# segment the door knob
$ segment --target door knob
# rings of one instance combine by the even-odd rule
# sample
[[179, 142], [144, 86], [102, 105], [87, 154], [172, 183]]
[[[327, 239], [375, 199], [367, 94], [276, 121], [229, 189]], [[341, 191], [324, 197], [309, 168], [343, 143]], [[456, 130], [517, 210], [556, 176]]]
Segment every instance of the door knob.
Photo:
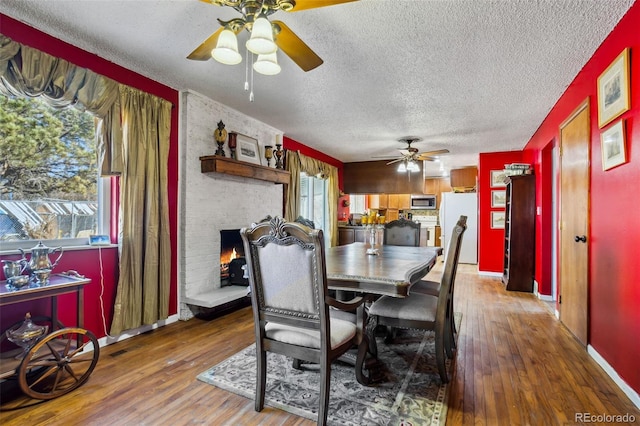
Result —
[[584, 235], [580, 236], [575, 236], [574, 240], [576, 241], [574, 242], [581, 242], [586, 243], [587, 239], [588, 238]]

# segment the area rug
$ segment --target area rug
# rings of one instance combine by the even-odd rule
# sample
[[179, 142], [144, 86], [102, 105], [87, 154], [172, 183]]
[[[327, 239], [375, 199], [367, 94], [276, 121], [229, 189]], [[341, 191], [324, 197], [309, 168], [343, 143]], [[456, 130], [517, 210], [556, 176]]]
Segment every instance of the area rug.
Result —
[[[448, 386], [441, 382], [435, 362], [434, 333], [429, 331], [399, 330], [397, 337], [391, 344], [385, 344], [382, 338], [377, 338], [379, 357], [384, 366], [384, 380], [380, 383], [369, 387], [361, 385], [356, 381], [353, 366], [337, 361], [332, 364], [330, 397], [328, 419], [329, 425], [400, 425], [405, 426], [444, 425], [446, 418]], [[316, 421], [320, 385], [317, 367], [312, 364], [303, 364], [303, 371], [292, 368], [292, 359], [278, 354], [269, 353], [267, 357], [267, 381], [265, 399], [267, 405]], [[199, 375], [197, 379], [254, 400], [256, 375], [255, 345], [252, 345]], [[459, 325], [461, 316], [457, 313], [455, 322]], [[447, 367], [451, 368], [449, 361]]]

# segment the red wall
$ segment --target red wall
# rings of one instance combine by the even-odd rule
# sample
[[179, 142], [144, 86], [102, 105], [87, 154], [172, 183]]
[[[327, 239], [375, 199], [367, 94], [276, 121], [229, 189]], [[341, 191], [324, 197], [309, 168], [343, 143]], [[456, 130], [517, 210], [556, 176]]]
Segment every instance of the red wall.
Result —
[[491, 170], [503, 170], [506, 163], [522, 162], [522, 152], [518, 151], [507, 151], [509, 152], [485, 153], [480, 153], [479, 158], [478, 175], [479, 209], [478, 226], [479, 250], [478, 270], [481, 272], [503, 272], [504, 249], [504, 229], [491, 229], [491, 211], [504, 211], [504, 208], [497, 208], [491, 207], [491, 191], [497, 189], [505, 189], [503, 188], [491, 188]]
[[[640, 358], [640, 266], [638, 260], [638, 249], [640, 245], [640, 218], [637, 188], [640, 183], [640, 156], [635, 150], [640, 148], [640, 33], [637, 26], [640, 21], [640, 2], [636, 2], [598, 49], [560, 98], [525, 148], [525, 156], [537, 162], [537, 167], [544, 167], [545, 147], [559, 140], [559, 125], [586, 99], [590, 99], [591, 127], [591, 183], [589, 297], [589, 343], [616, 371], [623, 380], [636, 391], [640, 393], [640, 370], [637, 363]], [[622, 115], [626, 127], [628, 163], [607, 171], [602, 170], [600, 142], [601, 130], [598, 126], [597, 111], [597, 78], [627, 46], [631, 51], [630, 59], [631, 91], [631, 109]], [[536, 261], [545, 257], [541, 254], [551, 248], [548, 242], [543, 243], [544, 235], [537, 235], [541, 245], [537, 248]], [[547, 189], [538, 181], [538, 194], [543, 194]]]
[[[171, 289], [169, 314], [177, 314], [177, 210], [178, 188], [178, 95], [177, 91], [48, 35], [4, 15], [0, 14], [0, 27], [2, 33], [16, 41], [61, 58], [122, 83], [139, 89], [167, 100], [173, 103], [168, 170], [168, 186], [171, 245], [172, 256], [171, 261]], [[74, 269], [92, 279], [92, 283], [85, 289], [85, 328], [94, 332], [98, 338], [105, 336], [101, 315], [98, 309], [100, 277], [98, 255], [98, 250], [70, 251], [65, 253], [63, 259], [56, 270], [61, 271]], [[110, 326], [117, 282], [117, 249], [103, 249], [104, 279], [104, 301], [107, 327]], [[7, 309], [3, 308], [0, 320], [3, 324], [10, 324], [19, 309], [23, 317], [25, 307]], [[72, 297], [60, 298], [60, 312], [75, 312], [75, 304]], [[45, 305], [39, 306], [34, 303], [33, 309], [44, 309]], [[3, 256], [10, 259], [16, 256]], [[33, 244], [24, 248], [32, 248]]]

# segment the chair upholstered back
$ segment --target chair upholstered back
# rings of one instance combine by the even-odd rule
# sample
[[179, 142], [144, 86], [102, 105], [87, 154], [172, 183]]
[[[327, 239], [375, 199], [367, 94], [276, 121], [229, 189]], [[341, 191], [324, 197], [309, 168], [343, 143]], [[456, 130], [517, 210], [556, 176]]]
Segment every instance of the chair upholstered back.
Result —
[[250, 278], [251, 290], [255, 300], [254, 311], [264, 320], [306, 328], [321, 329], [320, 323], [328, 321], [328, 309], [324, 301], [327, 291], [324, 244], [321, 230], [311, 230], [297, 223], [287, 222], [277, 217], [265, 222], [261, 222], [251, 229], [244, 228], [241, 230]]
[[414, 246], [416, 247], [420, 245], [420, 223], [415, 222], [401, 218], [403, 219], [394, 220], [386, 224], [384, 228], [384, 234], [383, 243], [387, 245], [408, 246]]
[[455, 278], [462, 242], [462, 238], [467, 226], [466, 224], [467, 220], [467, 216], [461, 215], [453, 230], [444, 267], [443, 275], [441, 281], [441, 285], [445, 285], [445, 281], [449, 288], [449, 294], [453, 294], [453, 285]]

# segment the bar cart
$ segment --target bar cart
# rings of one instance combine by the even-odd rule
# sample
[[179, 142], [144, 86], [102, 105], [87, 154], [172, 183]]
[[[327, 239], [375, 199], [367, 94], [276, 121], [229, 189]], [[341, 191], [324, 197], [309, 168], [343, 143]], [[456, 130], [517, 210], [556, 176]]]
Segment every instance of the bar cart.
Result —
[[[76, 274], [51, 274], [48, 284], [41, 286], [32, 286], [16, 289], [6, 285], [6, 281], [0, 281], [0, 306], [47, 298], [51, 300], [51, 317], [44, 317], [49, 326], [33, 325], [28, 313], [24, 322], [17, 323], [2, 331], [0, 338], [1, 347], [9, 346], [4, 340], [17, 341], [9, 337], [21, 333], [21, 329], [27, 330], [25, 336], [34, 330], [40, 334], [30, 342], [18, 341], [17, 345], [23, 346], [0, 353], [0, 380], [8, 380], [17, 379], [19, 386], [23, 393], [34, 399], [49, 400], [70, 392], [86, 382], [97, 364], [100, 350], [95, 334], [83, 328], [83, 288], [90, 280]], [[64, 327], [58, 320], [57, 296], [74, 292], [77, 296], [77, 327]]]

